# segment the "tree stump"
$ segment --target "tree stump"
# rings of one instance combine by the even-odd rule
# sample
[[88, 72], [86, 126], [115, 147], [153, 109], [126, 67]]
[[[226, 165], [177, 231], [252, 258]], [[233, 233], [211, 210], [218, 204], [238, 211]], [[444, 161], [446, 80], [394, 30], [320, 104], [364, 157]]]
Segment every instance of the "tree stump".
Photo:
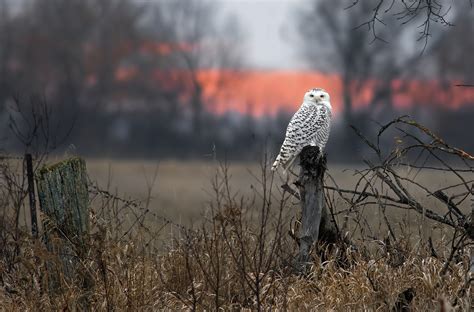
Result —
[[299, 190], [302, 213], [301, 220], [299, 252], [297, 260], [299, 266], [305, 266], [309, 259], [311, 249], [314, 243], [318, 240], [323, 243], [332, 244], [338, 242], [338, 234], [337, 229], [326, 206], [324, 191], [324, 175], [326, 168], [326, 155], [320, 155], [320, 151], [318, 147], [310, 146], [305, 146], [300, 154], [300, 162], [301, 168], [299, 177], [295, 183]]
[[81, 266], [80, 261], [86, 254], [89, 228], [89, 201], [85, 160], [78, 158], [71, 158], [50, 166], [46, 166], [40, 169], [36, 177], [40, 207], [42, 213], [43, 229], [44, 233], [43, 237], [48, 251], [59, 258], [55, 261], [47, 261], [48, 277], [48, 288], [53, 291], [57, 291], [61, 288], [62, 274], [68, 282], [82, 281], [82, 287], [87, 287], [90, 280]]

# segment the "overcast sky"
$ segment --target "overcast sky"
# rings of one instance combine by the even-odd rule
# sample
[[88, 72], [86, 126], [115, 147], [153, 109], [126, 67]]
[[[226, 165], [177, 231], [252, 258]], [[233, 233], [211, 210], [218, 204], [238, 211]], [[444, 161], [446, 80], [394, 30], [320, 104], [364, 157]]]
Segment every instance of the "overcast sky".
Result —
[[[243, 32], [246, 64], [253, 68], [268, 69], [305, 69], [305, 64], [298, 52], [295, 48], [298, 37], [295, 33], [295, 11], [304, 7], [305, 3], [309, 3], [309, 0], [212, 0], [219, 4], [220, 8], [220, 17], [224, 18], [234, 14], [240, 24]], [[10, 2], [18, 9], [23, 2], [27, 2], [29, 0], [14, 0]], [[147, 3], [159, 0], [134, 0], [138, 2]]]
[[[298, 40], [300, 40], [296, 31], [297, 22], [295, 17], [297, 10], [302, 10], [313, 1], [308, 0], [210, 0], [216, 2], [220, 8], [219, 18], [223, 19], [233, 15], [238, 20], [243, 32], [243, 41], [245, 62], [250, 68], [269, 69], [291, 69], [304, 70], [308, 69], [307, 65], [296, 47], [298, 47]], [[15, 4], [18, 9], [23, 2], [27, 2], [29, 0], [10, 0], [10, 3]], [[148, 3], [152, 3], [156, 1], [173, 1], [171, 0], [133, 0], [137, 2]], [[416, 41], [409, 37], [407, 41], [411, 46]]]
[[[232, 15], [236, 17], [242, 29], [244, 39], [245, 57], [246, 64], [253, 68], [268, 69], [305, 69], [305, 64], [297, 51], [295, 42], [298, 38], [294, 32], [295, 18], [294, 20], [295, 11], [303, 7], [305, 3], [309, 3], [309, 0], [212, 0], [218, 3], [220, 10], [220, 18], [225, 18]], [[149, 3], [158, 0], [136, 0], [134, 1]]]
[[240, 22], [243, 30], [245, 41], [245, 46], [247, 51], [246, 60], [251, 67], [270, 69], [304, 69], [306, 65], [295, 48], [298, 38], [295, 32], [295, 11], [304, 5], [304, 0], [214, 0], [220, 3], [222, 14], [234, 14]]

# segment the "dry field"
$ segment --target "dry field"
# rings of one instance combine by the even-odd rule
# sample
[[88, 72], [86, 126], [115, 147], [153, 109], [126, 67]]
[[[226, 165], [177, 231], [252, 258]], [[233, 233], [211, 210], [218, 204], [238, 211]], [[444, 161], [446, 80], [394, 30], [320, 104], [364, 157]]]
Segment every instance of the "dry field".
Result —
[[[145, 203], [150, 194], [149, 210], [163, 215], [178, 223], [189, 225], [199, 223], [209, 206], [209, 202], [213, 200], [212, 185], [212, 180], [217, 170], [218, 164], [211, 162], [154, 161], [91, 159], [87, 159], [88, 173], [92, 181], [96, 182], [99, 186], [126, 198], [137, 199]], [[261, 166], [256, 163], [233, 162], [228, 164], [229, 168], [231, 191], [248, 198], [254, 193], [252, 187], [258, 187], [261, 173]], [[417, 212], [393, 209], [386, 213], [394, 222], [402, 222], [406, 231], [413, 231], [424, 236], [438, 236], [440, 233], [432, 233], [433, 229], [428, 226], [423, 227], [425, 221]], [[413, 169], [401, 168], [399, 170], [423, 185], [427, 186], [433, 190], [439, 189], [452, 184], [456, 181], [452, 174], [426, 170], [419, 172]], [[328, 164], [328, 172], [341, 188], [352, 189], [357, 180], [354, 171], [364, 168], [360, 166], [338, 164]], [[430, 208], [435, 211], [446, 211], [446, 207], [439, 202], [431, 200], [417, 190], [412, 191], [421, 203], [428, 203]], [[364, 212], [368, 218], [382, 231], [386, 230], [382, 225], [380, 212], [376, 206]], [[284, 183], [283, 177], [277, 176], [273, 184], [276, 193], [280, 190], [280, 185]], [[462, 174], [468, 180], [474, 180], [474, 172]], [[300, 210], [297, 201], [289, 203], [296, 211]], [[346, 208], [344, 202], [339, 200], [337, 208], [341, 210]], [[464, 205], [463, 210], [468, 211], [469, 205]]]
[[[80, 266], [73, 279], [65, 277], [57, 254], [45, 250], [44, 246], [31, 239], [26, 231], [4, 248], [5, 252], [0, 259], [0, 311], [74, 310], [121, 311], [231, 310], [236, 311], [271, 310], [288, 311], [470, 311], [474, 291], [466, 279], [469, 258], [465, 250], [449, 260], [452, 231], [427, 220], [414, 211], [389, 209], [386, 213], [396, 233], [396, 241], [389, 244], [382, 242], [389, 234], [380, 207], [368, 203], [360, 215], [368, 221], [358, 228], [354, 219], [347, 232], [353, 243], [315, 249], [308, 270], [303, 274], [293, 269], [297, 245], [287, 234], [290, 226], [289, 218], [298, 214], [300, 204], [294, 199], [286, 200], [284, 219], [278, 222], [278, 200], [267, 210], [259, 210], [261, 200], [239, 201], [240, 197], [252, 198], [262, 192], [260, 165], [253, 163], [229, 163], [230, 191], [220, 186], [218, 198], [213, 190], [218, 165], [212, 162], [138, 161], [87, 159], [87, 169], [91, 181], [109, 192], [93, 195], [94, 212], [91, 216], [91, 232], [86, 254], [78, 255]], [[453, 176], [430, 171], [420, 173], [399, 167], [399, 172], [434, 190], [454, 183]], [[353, 189], [356, 179], [350, 166], [328, 164], [328, 172], [341, 188]], [[127, 201], [139, 199], [139, 206], [187, 227], [195, 226], [193, 231], [180, 231], [174, 224], [163, 227], [133, 207]], [[52, 262], [59, 271], [61, 290], [56, 293], [48, 293], [47, 264]], [[427, 207], [438, 212], [446, 211], [446, 207], [414, 189], [410, 192]], [[276, 176], [272, 192], [278, 196], [283, 180]], [[337, 197], [334, 201], [337, 211], [347, 209], [346, 203]], [[429, 237], [434, 239], [435, 256], [427, 243]], [[127, 211], [116, 217], [102, 211]], [[125, 200], [108, 200], [110, 192]], [[473, 180], [474, 174], [462, 173], [467, 180]], [[129, 219], [127, 224], [122, 223], [124, 216]], [[342, 223], [342, 213], [337, 220]]]

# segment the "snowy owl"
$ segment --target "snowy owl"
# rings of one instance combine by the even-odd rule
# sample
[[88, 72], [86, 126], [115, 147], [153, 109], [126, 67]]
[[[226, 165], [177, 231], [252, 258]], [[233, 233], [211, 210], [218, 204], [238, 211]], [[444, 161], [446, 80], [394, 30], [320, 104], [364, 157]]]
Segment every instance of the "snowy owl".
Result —
[[285, 170], [288, 169], [304, 147], [309, 145], [319, 147], [321, 154], [328, 140], [330, 130], [331, 114], [331, 107], [329, 94], [324, 89], [314, 88], [305, 93], [302, 105], [299, 109], [293, 116], [287, 128], [286, 135], [279, 154], [272, 166], [271, 170], [274, 171], [281, 165]]

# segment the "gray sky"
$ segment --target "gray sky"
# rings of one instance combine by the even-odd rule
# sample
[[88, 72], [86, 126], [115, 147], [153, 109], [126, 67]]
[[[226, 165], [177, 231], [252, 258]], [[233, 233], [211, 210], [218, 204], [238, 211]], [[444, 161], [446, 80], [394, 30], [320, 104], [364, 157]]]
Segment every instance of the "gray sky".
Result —
[[[297, 39], [294, 29], [295, 22], [293, 16], [296, 10], [304, 5], [307, 0], [212, 0], [219, 4], [220, 18], [227, 18], [231, 15], [235, 16], [241, 25], [244, 40], [245, 62], [249, 67], [264, 69], [305, 69], [305, 64], [299, 55], [294, 43]], [[155, 1], [167, 1], [165, 0], [136, 0], [134, 1], [148, 3]]]
[[[305, 69], [305, 64], [295, 47], [298, 38], [294, 31], [295, 23], [294, 14], [297, 9], [303, 7], [306, 0], [213, 0], [220, 4], [221, 12], [221, 17], [225, 18], [230, 15], [234, 15], [240, 23], [243, 32], [245, 52], [245, 61], [248, 66], [253, 68], [268, 69]], [[18, 7], [23, 3], [29, 0], [14, 0], [10, 2]], [[135, 1], [148, 3], [159, 0], [135, 0]]]
[[214, 0], [220, 3], [223, 15], [232, 14], [236, 16], [240, 23], [242, 28], [245, 40], [246, 60], [251, 67], [267, 69], [305, 69], [305, 64], [295, 47], [298, 39], [297, 34], [295, 34], [295, 21], [294, 19], [295, 11], [304, 4], [304, 0]]

